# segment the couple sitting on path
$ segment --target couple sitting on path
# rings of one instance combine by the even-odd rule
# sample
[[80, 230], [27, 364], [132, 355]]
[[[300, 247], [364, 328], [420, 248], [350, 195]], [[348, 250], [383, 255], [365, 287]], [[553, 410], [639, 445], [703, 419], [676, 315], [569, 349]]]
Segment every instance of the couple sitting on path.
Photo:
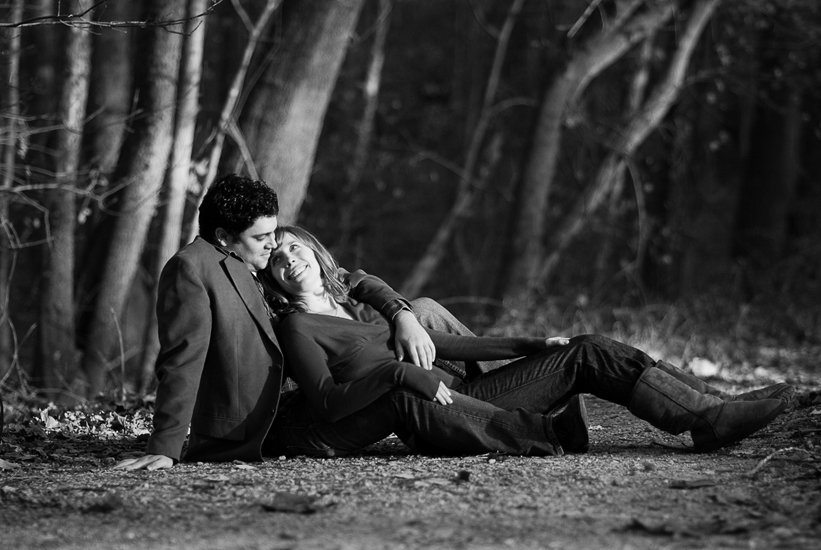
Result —
[[[782, 383], [732, 397], [665, 362], [653, 360], [642, 351], [595, 334], [570, 338], [477, 338], [434, 300], [407, 301], [376, 277], [357, 271], [348, 274], [310, 233], [298, 227], [277, 227], [278, 197], [265, 183], [229, 174], [209, 188], [199, 212], [200, 236], [169, 260], [160, 277], [157, 309], [161, 350], [156, 367], [158, 382], [152, 433], [144, 456], [121, 461], [116, 467], [126, 469], [165, 469], [184, 457], [188, 461], [262, 460], [263, 456], [298, 455], [329, 457], [349, 455], [395, 432], [412, 450], [428, 454], [475, 454], [495, 451], [521, 455], [561, 455], [565, 452], [585, 452], [588, 447], [587, 418], [581, 393], [589, 393], [627, 407], [631, 413], [672, 434], [690, 431], [695, 452], [708, 452], [736, 442], [768, 424], [788, 406], [795, 389]], [[477, 362], [516, 359], [500, 366]], [[290, 389], [286, 376], [296, 381], [299, 389]]]

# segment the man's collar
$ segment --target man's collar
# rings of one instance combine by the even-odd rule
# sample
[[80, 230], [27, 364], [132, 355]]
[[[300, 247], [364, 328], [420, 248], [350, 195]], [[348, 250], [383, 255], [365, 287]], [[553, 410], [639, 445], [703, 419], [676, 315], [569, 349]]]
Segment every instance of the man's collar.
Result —
[[237, 254], [233, 251], [223, 246], [218, 243], [202, 238], [207, 242], [219, 251], [226, 255], [226, 256], [230, 256], [244, 263], [246, 262]]

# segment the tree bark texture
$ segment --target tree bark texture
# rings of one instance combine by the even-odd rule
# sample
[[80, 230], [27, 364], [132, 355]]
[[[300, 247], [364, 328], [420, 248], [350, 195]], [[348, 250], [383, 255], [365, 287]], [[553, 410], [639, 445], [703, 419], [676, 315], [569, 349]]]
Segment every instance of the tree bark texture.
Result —
[[[47, 209], [51, 240], [44, 249], [43, 270], [40, 292], [39, 350], [41, 355], [38, 365], [41, 370], [38, 382], [47, 393], [56, 394], [63, 389], [64, 381], [73, 380], [77, 364], [77, 353], [75, 341], [74, 298], [76, 195], [71, 189], [77, 187], [81, 177], [80, 168], [81, 142], [85, 118], [91, 63], [91, 35], [86, 30], [70, 26], [66, 30], [64, 77], [57, 112], [63, 126], [56, 133], [56, 179], [63, 189], [49, 191], [44, 194], [44, 204]], [[87, 0], [72, 0], [67, 8], [75, 12], [83, 11], [91, 5]]]
[[[638, 112], [644, 100], [649, 81], [656, 34], [654, 32], [649, 34], [640, 47], [639, 59], [632, 79], [627, 100], [627, 117], [633, 117]], [[595, 295], [602, 292], [612, 278], [609, 268], [611, 256], [616, 248], [615, 243], [617, 232], [608, 230], [602, 237], [602, 243], [596, 255], [595, 270], [595, 275], [593, 287]], [[623, 163], [611, 190], [607, 210], [604, 214], [604, 227], [616, 227], [624, 204], [623, 195], [627, 177], [628, 165]], [[644, 204], [640, 181], [636, 181], [638, 174], [632, 174], [635, 185], [639, 234], [636, 259], [634, 267], [635, 271], [640, 272], [644, 248], [643, 244], [646, 240], [643, 221], [645, 214]]]
[[551, 84], [544, 96], [521, 186], [513, 231], [512, 258], [507, 271], [506, 297], [515, 298], [535, 285], [544, 260], [544, 244], [550, 193], [556, 171], [556, 164], [561, 150], [563, 125], [574, 104], [594, 78], [621, 58], [636, 45], [672, 18], [676, 8], [675, 2], [655, 1], [648, 4], [648, 10], [635, 13], [635, 2], [627, 6], [622, 2], [623, 15], [599, 34], [594, 36], [570, 58], [565, 68]]
[[[235, 73], [221, 112], [213, 142], [207, 154], [208, 158], [207, 172], [196, 202], [197, 210], [208, 188], [216, 178], [223, 152], [225, 136], [230, 126], [234, 127], [237, 107], [240, 97], [253, 56], [272, 17], [284, 0], [267, 0], [266, 5], [251, 30], [240, 64]], [[185, 243], [191, 242], [196, 237], [198, 230], [197, 220], [195, 215], [185, 231], [186, 238]]]
[[342, 195], [343, 204], [339, 204], [340, 216], [339, 230], [341, 235], [335, 247], [342, 249], [346, 247], [352, 233], [360, 203], [357, 199], [357, 192], [366, 169], [369, 156], [379, 102], [382, 74], [385, 58], [385, 46], [391, 21], [392, 0], [379, 0], [379, 7], [371, 52], [371, 57], [366, 76], [364, 88], [364, 110], [357, 128], [356, 144], [350, 166], [347, 171], [344, 191]]
[[[294, 222], [306, 193], [324, 117], [350, 37], [354, 31], [364, 0], [288, 0], [282, 7], [282, 23], [272, 62], [266, 67], [260, 83], [253, 89], [240, 122], [241, 132], [259, 176], [278, 192], [281, 224]], [[239, 155], [235, 152], [233, 166], [238, 166]]]
[[[92, 75], [89, 106], [90, 122], [90, 151], [91, 163], [102, 176], [109, 177], [115, 169], [125, 134], [128, 117], [132, 110], [133, 90], [134, 33], [120, 30], [103, 28], [93, 33]], [[118, 1], [106, 3], [105, 9], [99, 10], [101, 21], [133, 20], [136, 10], [135, 3]]]
[[199, 98], [206, 22], [192, 17], [207, 10], [209, 0], [188, 0], [186, 14], [189, 19], [185, 25], [178, 91], [178, 102], [169, 170], [165, 179], [164, 202], [160, 207], [161, 226], [159, 230], [159, 241], [152, 264], [154, 268], [151, 279], [151, 307], [144, 340], [145, 347], [143, 352], [139, 390], [143, 391], [154, 376], [154, 366], [159, 350], [156, 312], [154, 307], [160, 273], [165, 264], [180, 247], [183, 228], [186, 194], [191, 176], [191, 164], [197, 116], [199, 109]]
[[[83, 364], [83, 369], [88, 379], [90, 393], [94, 395], [105, 389], [107, 372], [112, 352], [116, 350], [120, 335], [119, 321], [144, 247], [149, 223], [154, 213], [171, 148], [182, 36], [163, 28], [154, 27], [141, 34], [146, 39], [140, 48], [145, 66], [138, 81], [139, 95], [137, 107], [141, 114], [133, 123], [134, 132], [127, 137], [114, 178], [114, 184], [123, 188], [112, 208], [116, 211], [117, 217], [102, 275], [99, 292], [96, 298]], [[149, 12], [156, 17], [168, 18], [182, 15], [176, 0], [151, 0], [147, 5]]]
[[639, 112], [629, 121], [610, 147], [611, 151], [603, 163], [586, 193], [578, 200], [552, 234], [550, 251], [541, 266], [536, 278], [530, 281], [530, 290], [542, 285], [553, 273], [562, 253], [569, 246], [571, 241], [585, 226], [587, 217], [596, 211], [606, 197], [611, 186], [617, 179], [623, 157], [632, 155], [649, 134], [656, 128], [678, 97], [690, 58], [700, 35], [721, 0], [700, 0], [694, 6], [666, 76], [656, 87]]
[[799, 175], [799, 146], [802, 127], [800, 95], [790, 89], [782, 99], [780, 105], [759, 105], [753, 130], [748, 168], [743, 180], [738, 211], [736, 238], [738, 254], [753, 261], [754, 266], [766, 265], [778, 259], [784, 250], [787, 239], [788, 216]]
[[[5, 114], [2, 126], [6, 137], [0, 145], [2, 165], [2, 177], [0, 181], [0, 384], [5, 380], [12, 367], [12, 361], [15, 353], [10, 312], [10, 296], [16, 244], [9, 214], [10, 190], [14, 187], [19, 132], [18, 128], [20, 113], [19, 95], [20, 75], [21, 32], [16, 29], [5, 29], [3, 33], [4, 50], [8, 54], [3, 58], [0, 74], [4, 83], [2, 95], [2, 110]], [[10, 21], [20, 21], [23, 15], [23, 0], [14, 0], [8, 12]]]
[[474, 179], [474, 173], [493, 114], [493, 107], [511, 34], [524, 2], [520, 0], [514, 0], [509, 8], [505, 22], [499, 34], [493, 62], [487, 81], [478, 119], [472, 133], [456, 198], [453, 205], [441, 224], [422, 257], [402, 284], [401, 290], [402, 294], [411, 298], [419, 296], [425, 284], [430, 280], [446, 253], [448, 244], [455, 230], [472, 209], [476, 196], [481, 190], [480, 182], [487, 183], [487, 178]]

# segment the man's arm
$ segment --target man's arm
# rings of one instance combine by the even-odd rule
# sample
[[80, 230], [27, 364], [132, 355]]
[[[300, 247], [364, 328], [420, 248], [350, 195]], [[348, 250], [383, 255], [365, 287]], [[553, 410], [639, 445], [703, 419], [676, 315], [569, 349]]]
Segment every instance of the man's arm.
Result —
[[358, 301], [366, 303], [381, 313], [395, 325], [394, 342], [397, 360], [402, 361], [407, 356], [411, 362], [428, 370], [432, 369], [432, 364], [436, 356], [435, 346], [414, 315], [412, 306], [408, 301], [379, 278], [368, 274], [361, 270], [349, 273], [342, 269], [343, 277], [347, 276], [351, 289], [350, 296]]
[[158, 358], [156, 373], [159, 381], [153, 418], [154, 429], [149, 439], [145, 456], [120, 462], [115, 467], [125, 469], [154, 469], [170, 467], [181, 458], [181, 453], [191, 420], [210, 338], [212, 321], [208, 295], [199, 277], [189, 262], [176, 255], [168, 262], [161, 276], [158, 294], [157, 310], [161, 352]]
[[170, 457], [162, 455], [158, 455], [146, 454], [141, 457], [126, 459], [118, 463], [113, 467], [116, 469], [135, 470], [139, 469], [154, 470], [171, 468], [174, 464], [174, 460]]

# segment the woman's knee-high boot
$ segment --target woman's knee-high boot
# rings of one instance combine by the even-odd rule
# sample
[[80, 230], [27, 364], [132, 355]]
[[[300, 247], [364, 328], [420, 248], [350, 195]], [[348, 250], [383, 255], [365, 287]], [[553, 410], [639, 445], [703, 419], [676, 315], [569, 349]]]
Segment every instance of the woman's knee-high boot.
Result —
[[695, 452], [709, 452], [739, 441], [765, 426], [780, 414], [789, 404], [792, 394], [782, 394], [780, 398], [749, 401], [725, 401], [719, 397], [701, 393], [659, 368], [652, 367], [645, 370], [635, 385], [628, 408], [634, 415], [669, 433], [676, 435], [690, 430]]
[[659, 361], [655, 366], [700, 393], [719, 397], [725, 401], [752, 401], [762, 399], [780, 399], [785, 396], [790, 400], [795, 392], [794, 387], [783, 383], [774, 384], [757, 390], [750, 391], [735, 395], [731, 395], [714, 388], [698, 378], [665, 361]]

